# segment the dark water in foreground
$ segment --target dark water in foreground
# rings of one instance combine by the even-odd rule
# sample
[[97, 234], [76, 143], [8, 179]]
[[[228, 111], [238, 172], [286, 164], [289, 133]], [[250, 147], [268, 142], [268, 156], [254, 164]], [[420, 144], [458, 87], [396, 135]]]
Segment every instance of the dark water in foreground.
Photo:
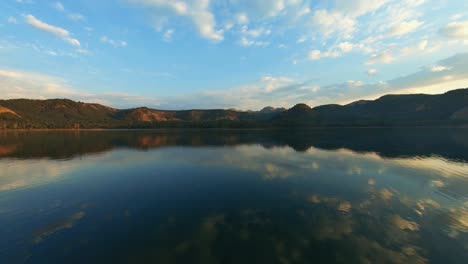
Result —
[[280, 263], [467, 263], [468, 255], [468, 129], [426, 129], [353, 129], [297, 131], [132, 131], [0, 132], [0, 263]]

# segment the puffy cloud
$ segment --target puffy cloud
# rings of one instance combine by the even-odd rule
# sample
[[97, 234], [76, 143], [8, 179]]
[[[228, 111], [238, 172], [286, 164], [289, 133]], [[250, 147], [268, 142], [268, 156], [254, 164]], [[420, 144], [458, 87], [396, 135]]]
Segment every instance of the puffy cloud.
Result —
[[463, 18], [464, 14], [458, 13], [453, 15], [450, 17], [450, 20], [458, 20], [462, 18]]
[[426, 40], [424, 40], [418, 43], [418, 49], [421, 50], [425, 50], [428, 44], [428, 41]]
[[249, 26], [243, 25], [240, 31], [241, 36], [240, 45], [245, 46], [267, 46], [270, 44], [268, 41], [262, 40], [256, 40], [261, 37], [265, 37], [271, 34], [271, 30], [267, 29], [268, 28], [261, 27], [250, 29], [247, 27]]
[[175, 0], [176, 1], [169, 0], [128, 0], [132, 3], [138, 5], [148, 6], [152, 7], [156, 9], [167, 9], [171, 10], [174, 14], [178, 16], [185, 17], [191, 20], [197, 29], [200, 35], [205, 38], [209, 39], [213, 41], [220, 41], [224, 39], [223, 32], [220, 30], [216, 30], [216, 24], [215, 17], [210, 10], [210, 0], [204, 0], [183, 1]]
[[284, 86], [295, 82], [293, 79], [286, 77], [277, 77], [269, 76], [265, 76], [261, 78], [260, 83], [262, 87], [263, 90], [267, 92], [271, 92], [279, 88], [284, 87]]
[[387, 51], [380, 54], [376, 54], [372, 55], [370, 59], [365, 63], [369, 65], [381, 63], [385, 63], [387, 64], [392, 62], [396, 59]]
[[175, 30], [173, 29], [168, 29], [164, 32], [163, 36], [163, 40], [167, 42], [168, 42], [172, 41], [172, 37], [174, 33]]
[[350, 52], [353, 48], [353, 44], [349, 42], [341, 42], [343, 43], [339, 43], [338, 46], [342, 51], [344, 53]]
[[237, 23], [240, 24], [248, 24], [249, 20], [247, 14], [243, 13], [239, 13], [236, 18], [237, 19]]
[[311, 19], [313, 25], [318, 28], [319, 31], [326, 37], [336, 33], [342, 35], [346, 38], [350, 38], [355, 29], [356, 21], [350, 17], [345, 15], [342, 13], [334, 11], [330, 11], [323, 9], [314, 12], [314, 14]]
[[378, 70], [376, 69], [369, 69], [367, 72], [368, 75], [374, 75], [378, 73]]
[[449, 67], [443, 66], [434, 66], [429, 69], [433, 72], [440, 72], [445, 71], [450, 69]]
[[51, 25], [39, 20], [32, 15], [28, 14], [25, 18], [26, 18], [26, 22], [30, 25], [36, 28], [46, 32], [54, 35], [69, 43], [74, 46], [80, 46], [80, 42], [77, 39], [70, 37], [70, 33], [67, 30], [60, 27], [55, 26]]
[[307, 15], [311, 13], [311, 9], [307, 6], [306, 6], [302, 8], [297, 11], [296, 16], [297, 17], [301, 17]]
[[239, 42], [240, 45], [246, 47], [255, 46], [264, 47], [269, 45], [270, 43], [267, 41], [259, 41], [250, 39], [246, 37], [242, 37]]
[[439, 31], [445, 36], [451, 38], [460, 39], [465, 40], [463, 39], [468, 39], [468, 19], [467, 21], [453, 22], [452, 22], [448, 24]]
[[388, 35], [393, 37], [395, 36], [399, 36], [407, 34], [412, 32], [419, 28], [424, 23], [418, 20], [412, 20], [410, 21], [404, 21], [390, 28]]
[[308, 57], [311, 60], [318, 60], [322, 58], [336, 58], [340, 56], [341, 55], [340, 53], [336, 51], [332, 51], [322, 52], [319, 50], [313, 50], [309, 52]]
[[308, 39], [304, 36], [299, 37], [296, 41], [296, 43], [302, 43], [306, 41]]

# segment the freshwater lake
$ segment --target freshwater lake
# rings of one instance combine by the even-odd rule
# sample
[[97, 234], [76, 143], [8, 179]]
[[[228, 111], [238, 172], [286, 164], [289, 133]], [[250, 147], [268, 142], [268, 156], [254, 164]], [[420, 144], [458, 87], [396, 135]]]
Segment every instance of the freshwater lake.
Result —
[[0, 131], [0, 263], [264, 263], [468, 263], [468, 129], [440, 128], [341, 128], [304, 130], [170, 130], [110, 131]]

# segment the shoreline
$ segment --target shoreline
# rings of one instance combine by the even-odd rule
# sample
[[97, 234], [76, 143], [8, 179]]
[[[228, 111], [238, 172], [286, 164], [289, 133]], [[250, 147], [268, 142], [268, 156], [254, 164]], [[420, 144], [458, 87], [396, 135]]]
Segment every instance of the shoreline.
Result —
[[28, 131], [41, 132], [64, 131], [147, 131], [182, 130], [198, 130], [202, 131], [211, 130], [220, 130], [233, 131], [237, 130], [244, 131], [252, 131], [285, 130], [305, 130], [328, 129], [352, 129], [350, 128], [359, 129], [381, 129], [385, 128], [389, 129], [398, 128], [437, 128], [468, 129], [468, 125], [464, 125], [460, 126], [332, 126], [310, 127], [278, 127], [256, 128], [189, 128], [191, 127], [183, 128], [178, 127], [158, 128], [82, 128], [78, 129], [64, 128], [57, 128], [49, 129], [45, 128], [19, 129], [0, 129], [0, 132], [9, 132], [14, 131], [23, 132]]

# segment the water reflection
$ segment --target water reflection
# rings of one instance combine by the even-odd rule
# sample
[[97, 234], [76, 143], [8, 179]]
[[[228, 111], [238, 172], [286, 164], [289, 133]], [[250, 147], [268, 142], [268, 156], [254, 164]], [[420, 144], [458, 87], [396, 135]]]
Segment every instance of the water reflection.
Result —
[[65, 159], [84, 155], [97, 154], [119, 148], [131, 148], [141, 150], [148, 150], [154, 148], [177, 146], [203, 147], [210, 146], [232, 146], [258, 144], [267, 148], [287, 146], [297, 151], [306, 151], [311, 147], [330, 150], [347, 149], [356, 152], [368, 152], [377, 153], [382, 157], [419, 157], [436, 156], [452, 160], [468, 161], [468, 141], [466, 128], [355, 128], [340, 128], [338, 129], [283, 130], [150, 130], [112, 131], [0, 131], [0, 158], [6, 157], [23, 159], [45, 157], [53, 159]]
[[[465, 156], [468, 152], [460, 131], [440, 130], [434, 137], [443, 139], [444, 145], [429, 143], [412, 149], [407, 145], [414, 132], [398, 130], [395, 137], [403, 141], [398, 152], [389, 133], [378, 129], [371, 132], [353, 130], [357, 142], [347, 142], [348, 136], [328, 129], [329, 138], [324, 131], [312, 131], [308, 133], [249, 131], [171, 132], [165, 131], [61, 132], [19, 132], [3, 134], [0, 141], [2, 146], [16, 146], [0, 153], [0, 222], [0, 262], [5, 263], [284, 263], [461, 263], [468, 257], [468, 169]], [[414, 138], [415, 145], [423, 140]], [[380, 133], [382, 144], [377, 144]]]

